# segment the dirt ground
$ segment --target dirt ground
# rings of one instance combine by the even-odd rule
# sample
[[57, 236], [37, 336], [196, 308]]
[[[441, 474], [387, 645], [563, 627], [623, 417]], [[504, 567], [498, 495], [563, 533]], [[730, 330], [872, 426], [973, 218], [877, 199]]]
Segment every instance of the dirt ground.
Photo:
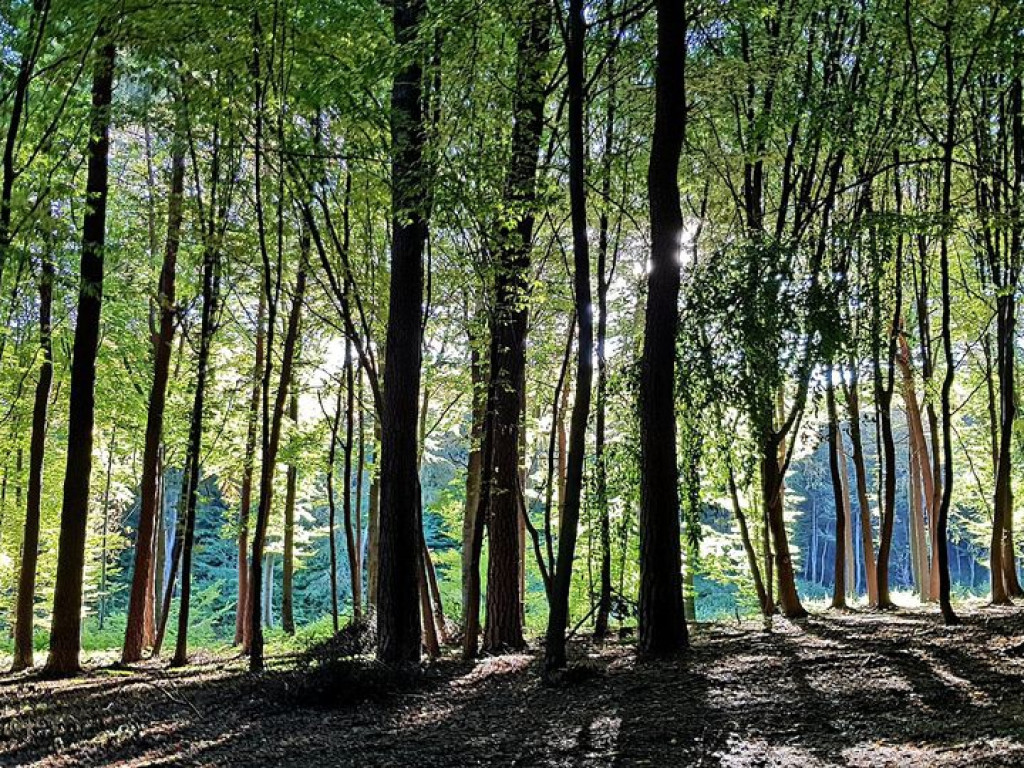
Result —
[[770, 634], [757, 625], [702, 626], [694, 633], [692, 650], [679, 659], [637, 662], [629, 644], [599, 649], [582, 642], [574, 646], [575, 670], [558, 689], [541, 685], [535, 654], [489, 658], [473, 664], [448, 659], [431, 666], [426, 681], [409, 690], [365, 697], [328, 709], [293, 694], [300, 680], [290, 659], [278, 659], [261, 679], [244, 672], [242, 662], [209, 656], [180, 671], [146, 664], [130, 671], [97, 668], [72, 681], [41, 681], [27, 674], [0, 676], [0, 765], [415, 766], [511, 765], [526, 766], [967, 766], [1024, 765], [1024, 610], [980, 608], [965, 613], [963, 626], [945, 629], [933, 612], [822, 614], [795, 625], [779, 620]]

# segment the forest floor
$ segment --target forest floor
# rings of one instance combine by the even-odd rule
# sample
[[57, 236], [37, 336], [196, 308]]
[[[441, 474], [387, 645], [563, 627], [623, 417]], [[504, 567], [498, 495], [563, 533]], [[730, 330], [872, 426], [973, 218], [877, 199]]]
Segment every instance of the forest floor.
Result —
[[978, 607], [963, 611], [963, 626], [944, 628], [933, 610], [820, 614], [799, 623], [776, 621], [770, 633], [758, 625], [701, 625], [693, 634], [692, 648], [683, 658], [638, 662], [630, 645], [616, 643], [599, 649], [583, 641], [573, 645], [574, 669], [558, 688], [542, 685], [537, 653], [488, 658], [473, 664], [451, 659], [433, 663], [419, 682], [373, 688], [372, 675], [339, 683], [330, 707], [320, 700], [323, 677], [313, 686], [292, 657], [277, 657], [262, 676], [249, 675], [241, 660], [200, 653], [192, 666], [172, 671], [151, 662], [126, 670], [97, 667], [70, 681], [44, 681], [26, 674], [0, 676], [0, 765], [437, 766], [488, 765], [557, 766], [649, 765], [654, 766], [1024, 766], [1024, 611]]

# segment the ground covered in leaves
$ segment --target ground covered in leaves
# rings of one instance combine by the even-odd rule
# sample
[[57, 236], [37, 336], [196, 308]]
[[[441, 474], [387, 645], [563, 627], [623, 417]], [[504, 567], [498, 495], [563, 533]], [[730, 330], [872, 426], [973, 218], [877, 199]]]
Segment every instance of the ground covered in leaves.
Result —
[[0, 676], [0, 765], [434, 766], [491, 765], [556, 766], [652, 765], [765, 766], [972, 766], [1024, 765], [1024, 610], [979, 608], [964, 613], [962, 627], [943, 628], [934, 612], [820, 614], [797, 624], [777, 620], [771, 632], [755, 625], [704, 625], [694, 633], [692, 650], [677, 660], [637, 661], [629, 644], [574, 645], [574, 668], [557, 688], [541, 684], [536, 654], [487, 658], [473, 665], [453, 659], [436, 662], [416, 678], [388, 675], [368, 665], [281, 657], [261, 677], [248, 674], [241, 660], [200, 655], [192, 666], [172, 671], [154, 662], [125, 670], [98, 667], [71, 681], [45, 681], [28, 674]]

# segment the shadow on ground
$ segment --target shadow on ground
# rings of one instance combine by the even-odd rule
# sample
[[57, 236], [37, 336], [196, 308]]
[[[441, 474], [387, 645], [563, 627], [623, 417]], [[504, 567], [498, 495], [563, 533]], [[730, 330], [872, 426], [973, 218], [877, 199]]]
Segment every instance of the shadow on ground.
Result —
[[173, 673], [148, 663], [128, 672], [99, 669], [73, 681], [40, 681], [25, 675], [0, 677], [0, 765], [445, 766], [480, 765], [567, 766], [642, 765], [745, 766], [1024, 765], [1024, 615], [1013, 609], [980, 609], [965, 616], [964, 626], [948, 629], [927, 611], [820, 615], [795, 625], [779, 621], [771, 634], [752, 627], [703, 626], [696, 632], [692, 651], [680, 659], [636, 662], [628, 645], [598, 649], [583, 643], [574, 646], [575, 663], [586, 670], [560, 689], [541, 686], [536, 658], [529, 654], [486, 659], [474, 665], [452, 660], [438, 662], [419, 685], [373, 694], [361, 689], [341, 707], [307, 706], [292, 659], [279, 659], [262, 679], [248, 675], [241, 662], [215, 658]]

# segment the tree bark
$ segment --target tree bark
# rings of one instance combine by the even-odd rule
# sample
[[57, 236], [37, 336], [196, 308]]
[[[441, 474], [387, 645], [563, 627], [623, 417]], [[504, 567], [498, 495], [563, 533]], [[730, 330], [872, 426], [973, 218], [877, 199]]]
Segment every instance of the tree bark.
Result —
[[[280, 442], [285, 405], [288, 401], [307, 279], [306, 273], [310, 246], [308, 231], [301, 235], [300, 258], [282, 350], [279, 383], [270, 418], [261, 458], [260, 489], [255, 529], [253, 533], [249, 586], [251, 643], [249, 665], [251, 671], [261, 671], [263, 667], [263, 629], [261, 619], [262, 575], [264, 549], [270, 511], [273, 502], [274, 478]], [[270, 367], [268, 363], [263, 382], [264, 394], [269, 383]]]
[[864, 567], [868, 604], [875, 607], [878, 603], [877, 571], [874, 567], [875, 558], [872, 529], [872, 525], [867, 486], [867, 473], [864, 455], [861, 425], [861, 415], [859, 403], [859, 378], [854, 360], [850, 367], [851, 373], [851, 381], [846, 393], [852, 451], [856, 482], [858, 507], [860, 523], [861, 549]]
[[941, 220], [942, 231], [940, 237], [941, 335], [945, 367], [940, 394], [940, 400], [943, 446], [943, 473], [942, 492], [936, 524], [937, 558], [939, 573], [939, 598], [940, 608], [945, 624], [954, 625], [960, 623], [951, 606], [947, 540], [948, 517], [951, 504], [954, 478], [952, 448], [952, 413], [951, 400], [955, 369], [952, 343], [949, 244], [951, 222], [953, 153], [956, 139], [956, 120], [957, 106], [952, 35], [953, 19], [949, 16], [943, 28], [942, 57], [945, 75], [945, 94], [946, 122], [942, 145]]
[[392, 17], [395, 40], [400, 54], [391, 93], [392, 189], [392, 236], [389, 309], [386, 339], [382, 423], [377, 601], [377, 660], [387, 664], [416, 663], [420, 657], [420, 607], [417, 601], [420, 567], [419, 483], [417, 469], [417, 423], [421, 368], [423, 313], [423, 256], [427, 227], [423, 206], [427, 177], [424, 155], [426, 139], [423, 109], [423, 72], [416, 46], [426, 11], [425, 0], [395, 0]]
[[993, 603], [1009, 603], [1011, 595], [1019, 594], [1020, 586], [1017, 580], [1012, 538], [1013, 497], [1012, 480], [1012, 437], [1016, 414], [1015, 373], [1015, 346], [1016, 316], [1015, 295], [1011, 293], [997, 296], [997, 370], [999, 382], [999, 441], [996, 466], [993, 525], [991, 541], [990, 569]]
[[33, 666], [33, 640], [35, 592], [39, 547], [43, 470], [48, 408], [53, 375], [52, 334], [52, 309], [54, 274], [54, 266], [48, 251], [42, 258], [39, 282], [39, 338], [41, 359], [34, 397], [29, 456], [29, 469], [26, 512], [17, 598], [12, 671], [18, 671]]
[[579, 339], [576, 376], [576, 389], [571, 418], [565, 490], [559, 533], [557, 558], [554, 568], [545, 645], [545, 672], [549, 674], [566, 666], [566, 633], [569, 617], [569, 602], [583, 489], [586, 434], [590, 410], [593, 363], [593, 314], [591, 309], [590, 260], [587, 225], [585, 156], [586, 152], [584, 131], [586, 94], [585, 75], [586, 29], [583, 0], [569, 0], [568, 39], [567, 39], [569, 119], [569, 187], [573, 240], [574, 290]]
[[147, 612], [151, 615], [154, 597], [150, 587], [153, 581], [156, 519], [158, 515], [160, 455], [176, 313], [175, 284], [177, 257], [182, 232], [186, 141], [187, 127], [184, 122], [184, 106], [179, 104], [179, 117], [172, 149], [170, 189], [168, 199], [167, 234], [156, 300], [159, 311], [159, 327], [153, 339], [153, 376], [148, 405], [140, 494], [140, 511], [125, 637], [121, 660], [125, 665], [141, 660], [145, 643]]
[[[211, 232], [204, 249], [202, 295], [203, 301], [196, 381], [190, 424], [188, 450], [192, 457], [190, 466], [181, 552], [181, 589], [175, 652], [170, 666], [186, 665], [188, 658], [187, 642], [191, 595], [192, 554], [194, 543], [196, 514], [200, 485], [204, 407], [213, 338], [217, 322], [220, 287], [220, 261], [219, 244], [215, 243]], [[219, 178], [219, 150], [214, 149], [212, 176], [214, 180]], [[210, 217], [215, 215], [211, 210]]]
[[530, 257], [535, 218], [536, 184], [545, 100], [545, 67], [550, 45], [551, 5], [547, 0], [532, 0], [527, 21], [521, 24], [517, 48], [516, 86], [513, 99], [513, 123], [510, 158], [503, 196], [504, 204], [515, 219], [515, 226], [503, 226], [499, 235], [493, 313], [491, 319], [490, 379], [488, 396], [489, 448], [484, 466], [485, 502], [483, 513], [488, 529], [489, 551], [483, 648], [492, 654], [524, 648], [520, 595], [520, 527], [524, 504], [519, 473], [522, 460], [520, 434], [525, 385]]
[[[282, 627], [286, 634], [293, 636], [295, 632], [295, 625], [293, 603], [293, 583], [295, 560], [295, 518], [296, 492], [298, 469], [294, 456], [287, 467], [284, 515], [284, 527], [282, 573]], [[296, 391], [296, 383], [293, 379], [289, 410], [289, 418], [295, 427], [298, 423], [298, 397]]]
[[331, 610], [332, 624], [334, 633], [339, 632], [339, 600], [337, 574], [338, 570], [337, 555], [336, 527], [337, 509], [334, 484], [337, 446], [342, 407], [342, 388], [339, 384], [335, 408], [335, 416], [330, 422], [330, 432], [328, 452], [328, 462], [326, 479], [327, 497], [329, 511], [328, 528], [329, 550], [329, 565], [330, 571], [329, 578], [331, 601]]
[[647, 279], [647, 303], [640, 380], [640, 425], [641, 465], [639, 651], [643, 654], [675, 653], [687, 647], [689, 641], [682, 596], [678, 476], [675, 425], [675, 348], [680, 284], [679, 239], [683, 225], [677, 176], [685, 132], [686, 117], [685, 84], [687, 19], [685, 3], [677, 0], [657, 0], [657, 45], [655, 79], [655, 122], [648, 176], [652, 246]]
[[[899, 352], [895, 359], [900, 368], [903, 385], [902, 390], [905, 406], [910, 445], [915, 464], [916, 475], [923, 497], [911, 511], [918, 520], [918, 536], [925, 540], [928, 527], [934, 531], [937, 512], [935, 485], [928, 445], [925, 436], [922, 416], [915, 391], [910, 349], [902, 333], [899, 339]], [[922, 580], [920, 586], [921, 600], [930, 601], [938, 598], [933, 589], [932, 571], [935, 567], [935, 549], [933, 548], [931, 565], [929, 563], [927, 542], [919, 540], [917, 545], [920, 549], [920, 563]], [[923, 518], [927, 510], [927, 525]]]
[[64, 483], [54, 604], [50, 638], [50, 651], [45, 673], [52, 676], [72, 675], [79, 671], [82, 588], [92, 456], [96, 367], [102, 301], [108, 177], [110, 111], [116, 51], [102, 24], [97, 36], [100, 41], [93, 72], [86, 192], [87, 204], [84, 217], [77, 321], [74, 336], [69, 409], [67, 462]]
[[[470, 632], [477, 633], [479, 628], [479, 563], [473, 561], [474, 533], [476, 529], [476, 520], [480, 510], [482, 467], [482, 440], [487, 398], [486, 390], [487, 384], [477, 340], [472, 332], [469, 339], [470, 353], [470, 372], [472, 392], [472, 401], [470, 435], [470, 450], [468, 460], [466, 480], [466, 497], [463, 522], [461, 562], [462, 570], [462, 628], [464, 636]], [[476, 618], [471, 620], [470, 614], [471, 606], [476, 606]], [[475, 576], [476, 582], [476, 594], [472, 590]]]
[[841, 451], [840, 444], [842, 437], [840, 432], [833, 380], [834, 370], [830, 365], [825, 372], [826, 379], [825, 383], [828, 419], [829, 464], [836, 512], [834, 579], [833, 594], [831, 607], [835, 609], [846, 609], [846, 533], [847, 521], [842, 469], [840, 462]]
[[346, 410], [346, 428], [344, 448], [344, 487], [343, 510], [352, 599], [353, 621], [361, 621], [362, 613], [361, 554], [357, 545], [353, 516], [352, 495], [352, 459], [353, 453], [355, 397], [353, 366], [350, 343], [346, 340], [345, 359]]
[[240, 488], [239, 521], [237, 544], [237, 588], [236, 621], [234, 645], [241, 644], [247, 653], [250, 646], [248, 599], [249, 592], [248, 579], [249, 520], [252, 504], [252, 491], [260, 407], [262, 392], [262, 372], [265, 364], [264, 360], [266, 308], [266, 291], [261, 286], [256, 320], [255, 339], [255, 358], [253, 370], [253, 379], [247, 421], [247, 429]]

